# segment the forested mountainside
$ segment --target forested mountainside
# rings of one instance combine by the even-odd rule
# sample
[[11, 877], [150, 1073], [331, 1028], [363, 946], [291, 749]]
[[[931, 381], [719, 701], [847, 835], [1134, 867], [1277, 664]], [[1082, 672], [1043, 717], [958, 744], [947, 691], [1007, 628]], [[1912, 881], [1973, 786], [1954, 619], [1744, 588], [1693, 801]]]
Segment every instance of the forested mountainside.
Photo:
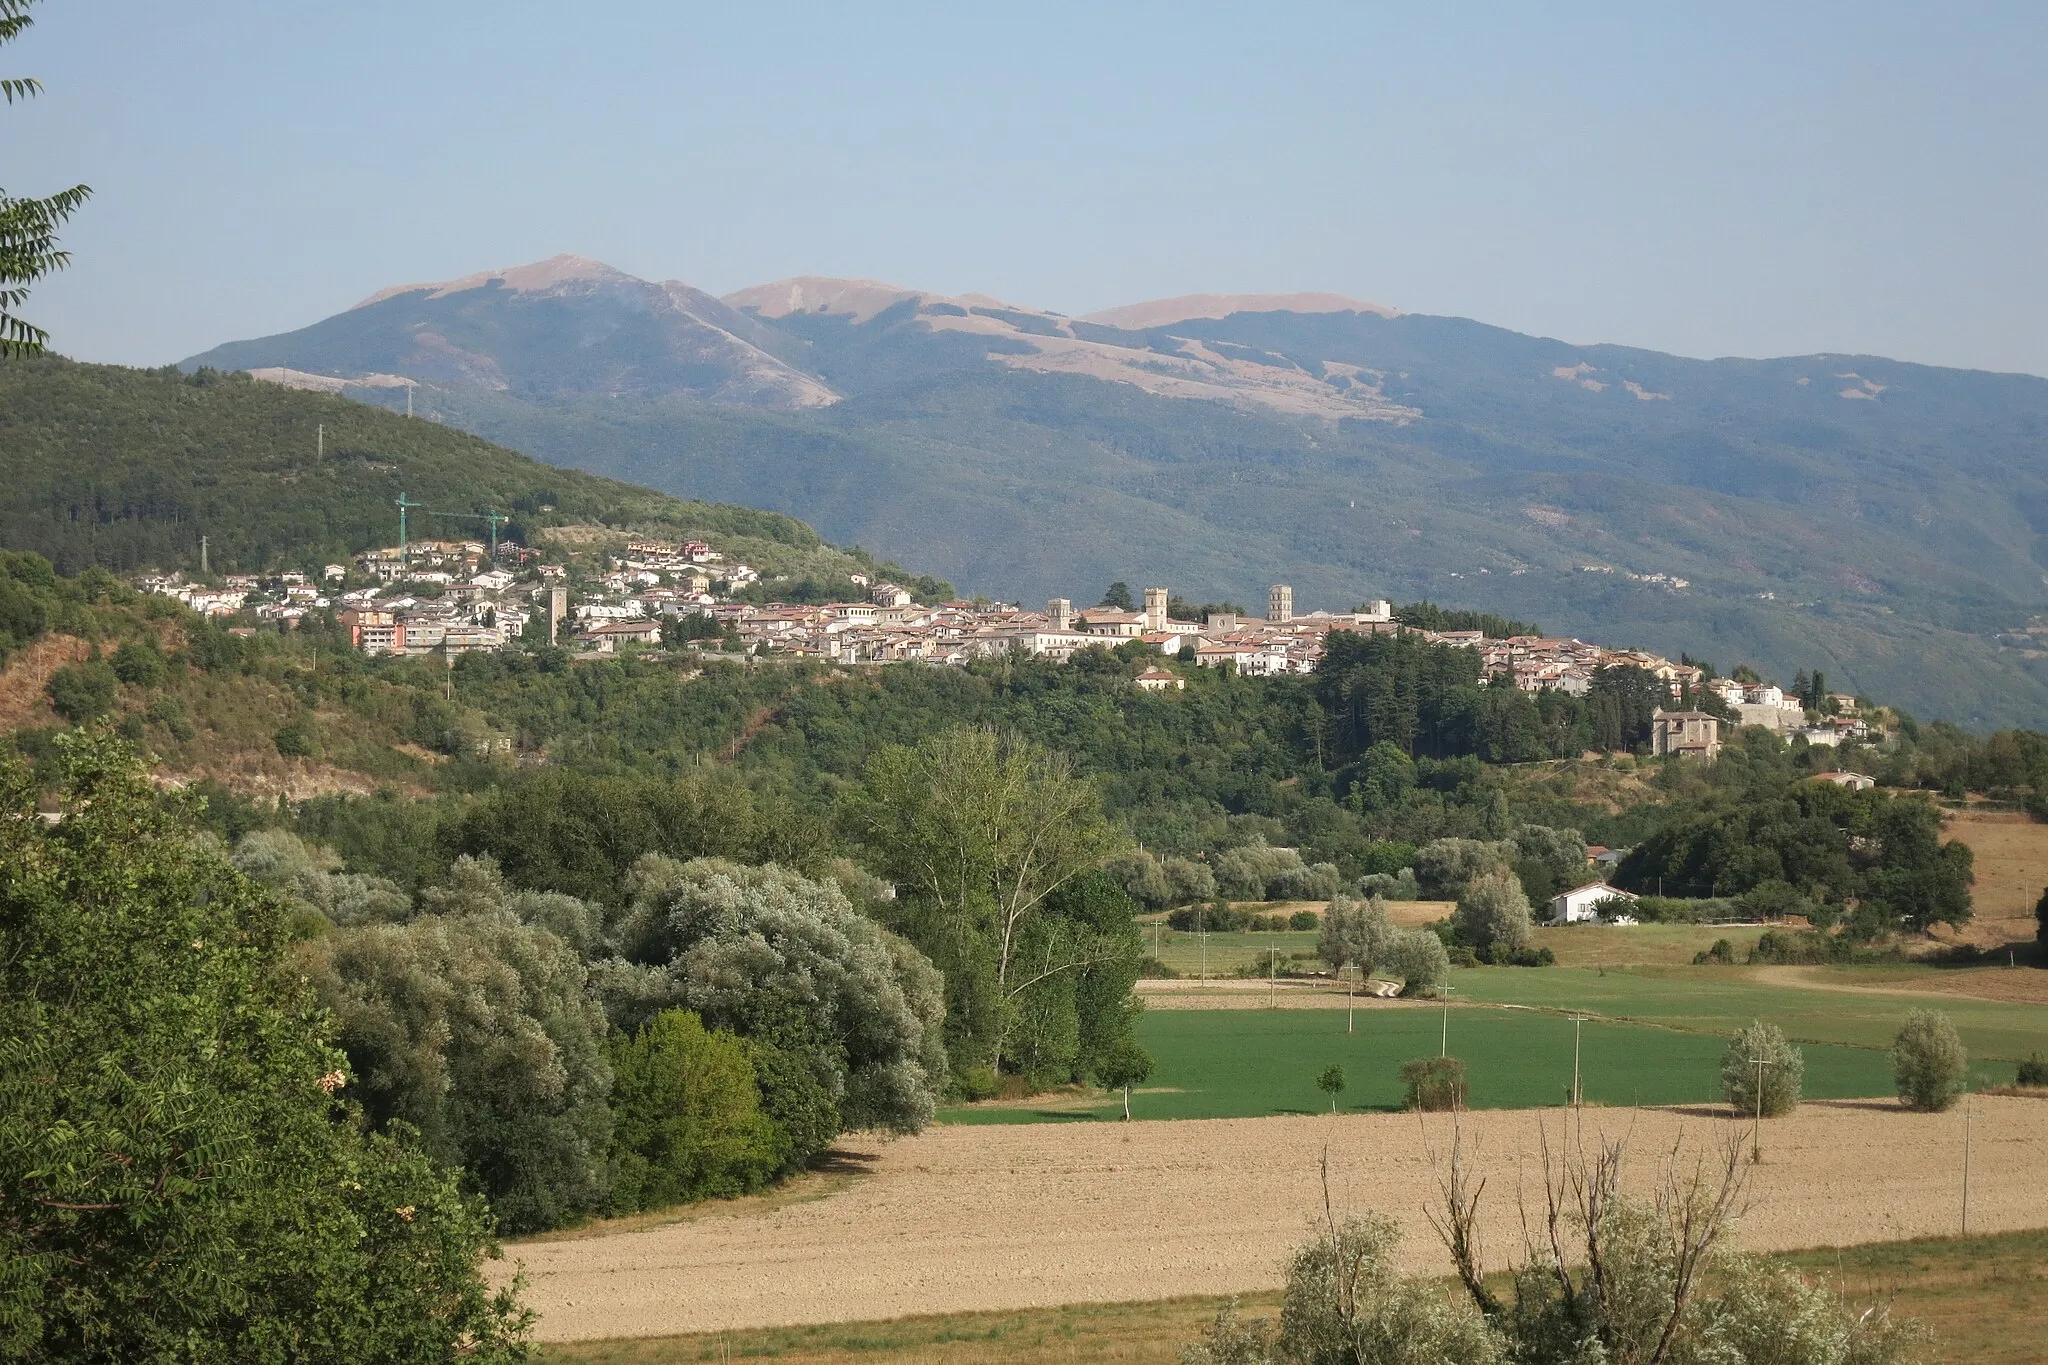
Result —
[[338, 397], [253, 382], [244, 375], [145, 371], [37, 357], [0, 363], [0, 444], [8, 477], [0, 486], [0, 548], [37, 552], [68, 573], [94, 564], [116, 570], [197, 568], [202, 534], [214, 572], [306, 568], [397, 540], [400, 493], [415, 505], [410, 528], [416, 538], [485, 539], [488, 512], [511, 518], [498, 533], [515, 540], [564, 523], [598, 523], [673, 535], [713, 535], [768, 568], [805, 567], [810, 556], [831, 553], [811, 528], [784, 514], [692, 501], [541, 463], [436, 421], [408, 419]]
[[[723, 301], [572, 260], [394, 291], [298, 333], [220, 347], [186, 364], [292, 368], [294, 382], [386, 375], [416, 380], [415, 407], [536, 456], [687, 495], [773, 508], [982, 592], [1031, 599], [1110, 579], [1166, 582], [1190, 598], [1256, 600], [1267, 582], [1290, 581], [1303, 604], [1345, 607], [1369, 595], [1444, 599], [1541, 619], [1556, 631], [1789, 672], [1808, 665], [1918, 712], [1979, 726], [2048, 723], [2048, 665], [2021, 634], [2043, 606], [2043, 532], [2048, 530], [2048, 381], [1846, 356], [1706, 361], [1521, 335], [1461, 319], [1404, 315], [1336, 299], [1205, 318], [1199, 306], [1071, 319], [978, 297], [946, 298], [862, 282], [807, 280], [743, 291]], [[406, 389], [385, 380], [344, 390], [367, 402], [402, 408]]]

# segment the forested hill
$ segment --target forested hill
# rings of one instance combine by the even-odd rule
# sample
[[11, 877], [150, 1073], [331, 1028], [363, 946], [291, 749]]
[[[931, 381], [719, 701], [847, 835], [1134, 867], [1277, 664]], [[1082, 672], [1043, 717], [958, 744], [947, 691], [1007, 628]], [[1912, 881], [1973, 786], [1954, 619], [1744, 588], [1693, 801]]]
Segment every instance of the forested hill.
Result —
[[482, 539], [487, 509], [514, 516], [514, 537], [555, 523], [594, 522], [672, 534], [718, 537], [771, 568], [778, 553], [792, 559], [822, 546], [812, 528], [786, 515], [678, 498], [582, 472], [556, 468], [431, 420], [415, 420], [341, 398], [254, 382], [245, 375], [138, 370], [44, 358], [0, 362], [0, 446], [7, 478], [0, 485], [0, 548], [39, 552], [67, 574], [95, 564], [118, 570], [197, 567], [200, 536], [207, 536], [211, 569], [233, 571], [319, 563], [396, 540], [398, 495], [424, 506], [411, 523], [415, 537]]

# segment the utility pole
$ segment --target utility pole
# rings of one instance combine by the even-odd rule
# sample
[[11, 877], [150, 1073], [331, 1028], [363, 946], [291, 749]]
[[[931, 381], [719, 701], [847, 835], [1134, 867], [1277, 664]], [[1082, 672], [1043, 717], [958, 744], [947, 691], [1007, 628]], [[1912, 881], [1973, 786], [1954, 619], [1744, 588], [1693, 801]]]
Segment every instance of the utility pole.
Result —
[[324, 462], [324, 424], [317, 424], [316, 429], [316, 465]]
[[1581, 1028], [1586, 1016], [1571, 1016], [1574, 1027], [1574, 1066], [1572, 1090], [1572, 1102], [1575, 1113], [1579, 1114], [1582, 1124], [1581, 1051]]
[[1773, 1063], [1762, 1055], [1750, 1059], [1757, 1067], [1754, 1114], [1753, 1119], [1752, 1164], [1761, 1164], [1760, 1129], [1761, 1111], [1763, 1102], [1764, 1068]]
[[1440, 1040], [1440, 1059], [1447, 1057], [1448, 1011], [1449, 995], [1456, 988], [1446, 985], [1439, 989], [1443, 1000], [1443, 1011], [1442, 1034]]
[[1199, 961], [1199, 979], [1206, 983], [1206, 907], [1198, 908], [1198, 935], [1200, 956]]
[[202, 533], [200, 549], [200, 575], [205, 575], [209, 573], [208, 560], [208, 537]]
[[1961, 1224], [1962, 1235], [1968, 1236], [1968, 1220], [1972, 1142], [1973, 1109], [1966, 1096], [1964, 1104], [1965, 1112], [1965, 1146], [1963, 1170]]
[[1355, 1010], [1355, 1002], [1358, 968], [1355, 964], [1351, 964], [1350, 989], [1347, 1004], [1347, 1034], [1351, 1034], [1353, 1030], [1353, 1021]]
[[1269, 1009], [1277, 1007], [1277, 948], [1269, 939]]

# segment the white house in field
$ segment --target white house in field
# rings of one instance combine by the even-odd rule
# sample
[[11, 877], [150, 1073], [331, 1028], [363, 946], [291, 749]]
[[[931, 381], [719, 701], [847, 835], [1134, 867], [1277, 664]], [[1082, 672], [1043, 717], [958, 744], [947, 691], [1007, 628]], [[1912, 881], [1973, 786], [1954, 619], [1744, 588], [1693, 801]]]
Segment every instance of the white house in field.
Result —
[[[1605, 902], [1619, 900], [1634, 904], [1637, 896], [1604, 883], [1595, 881], [1563, 893], [1551, 899], [1549, 923], [1555, 925], [1598, 921], [1601, 917], [1601, 907]], [[1635, 923], [1633, 916], [1616, 915], [1613, 922]]]

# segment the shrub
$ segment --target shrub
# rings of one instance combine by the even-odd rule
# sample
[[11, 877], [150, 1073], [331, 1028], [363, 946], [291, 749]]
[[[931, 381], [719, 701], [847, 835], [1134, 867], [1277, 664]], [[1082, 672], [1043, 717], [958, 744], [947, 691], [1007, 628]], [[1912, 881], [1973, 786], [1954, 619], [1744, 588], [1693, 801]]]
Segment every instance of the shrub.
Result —
[[788, 1159], [787, 1139], [761, 1111], [759, 1091], [745, 1045], [731, 1035], [705, 1029], [697, 1015], [686, 1010], [665, 1010], [652, 1017], [633, 1037], [612, 1047], [614, 1119], [613, 1206], [619, 1211], [633, 1211], [756, 1190]]
[[1710, 948], [1696, 953], [1693, 960], [1694, 965], [1733, 965], [1734, 955], [1732, 942], [1725, 938], [1715, 941]]
[[1392, 901], [1412, 901], [1422, 899], [1422, 893], [1412, 868], [1403, 867], [1394, 873], [1367, 873], [1358, 879], [1355, 885], [1360, 896], [1377, 896]]
[[[1738, 1114], [1777, 1117], [1790, 1112], [1800, 1101], [1803, 1084], [1803, 1054], [1789, 1044], [1779, 1027], [1758, 1021], [1734, 1035], [1725, 1051], [1721, 1073], [1724, 1098]], [[1764, 1064], [1760, 1069], [1756, 1059], [1763, 1058]], [[1759, 1070], [1763, 1076], [1759, 1090]]]
[[277, 752], [284, 757], [312, 757], [318, 754], [320, 746], [317, 727], [309, 716], [298, 716], [279, 728], [274, 734], [273, 741]]
[[1527, 945], [1532, 932], [1530, 905], [1519, 883], [1511, 872], [1503, 869], [1480, 872], [1466, 883], [1459, 896], [1452, 923], [1459, 938], [1478, 951], [1504, 946], [1510, 953]]
[[125, 641], [112, 656], [111, 669], [120, 682], [139, 687], [151, 687], [161, 682], [165, 672], [165, 661], [154, 636], [146, 635]]
[[1790, 965], [1816, 965], [1851, 961], [1855, 954], [1855, 945], [1847, 939], [1815, 931], [1798, 931], [1766, 930], [1748, 956], [1748, 962]]
[[111, 667], [97, 659], [62, 666], [50, 676], [46, 688], [53, 707], [64, 719], [75, 725], [83, 725], [108, 713], [111, 709], [118, 690], [118, 678]]
[[1462, 1109], [1466, 1103], [1467, 1087], [1464, 1062], [1459, 1057], [1414, 1058], [1402, 1064], [1399, 1073], [1404, 1086], [1404, 1109], [1439, 1112]]
[[1968, 1055], [1949, 1017], [1940, 1011], [1917, 1009], [1910, 1012], [1896, 1037], [1891, 1051], [1899, 1099], [1909, 1107], [1924, 1112], [1938, 1112], [1951, 1108], [1966, 1088]]
[[2037, 1052], [2017, 1065], [2016, 1083], [2025, 1086], [2048, 1086], [2048, 1061], [2044, 1061]]
[[1339, 894], [1342, 887], [1342, 876], [1334, 864], [1318, 863], [1307, 867], [1284, 870], [1266, 885], [1266, 900], [1327, 900]]
[[1320, 918], [1315, 912], [1304, 909], [1293, 912], [1288, 916], [1287, 927], [1294, 931], [1307, 931], [1317, 929], [1320, 923]]

